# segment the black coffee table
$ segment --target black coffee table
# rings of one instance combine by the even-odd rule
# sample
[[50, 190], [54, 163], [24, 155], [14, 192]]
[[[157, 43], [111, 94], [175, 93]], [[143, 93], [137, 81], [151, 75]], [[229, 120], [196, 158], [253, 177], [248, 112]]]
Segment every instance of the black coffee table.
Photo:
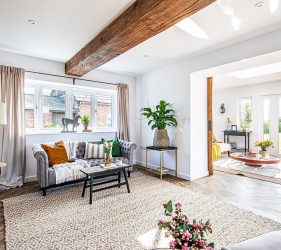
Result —
[[[130, 168], [130, 165], [123, 164], [120, 166], [108, 167], [104, 167], [96, 166], [80, 169], [80, 171], [86, 175], [86, 177], [83, 188], [82, 197], [84, 197], [85, 191], [86, 188], [90, 188], [90, 194], [89, 203], [92, 204], [92, 198], [93, 192], [96, 192], [104, 190], [111, 188], [118, 187], [120, 188], [122, 185], [126, 185], [128, 193], [130, 193], [130, 191], [128, 179], [126, 171], [126, 169]], [[94, 183], [94, 179], [99, 179], [107, 177], [111, 177], [112, 176], [117, 176], [117, 178], [103, 181], [101, 181]], [[117, 182], [117, 184], [115, 184], [96, 189], [93, 189], [94, 186], [102, 185], [103, 184], [111, 183], [113, 182]], [[123, 173], [125, 180], [125, 182], [121, 182], [121, 173]], [[90, 182], [90, 184], [87, 183]]]

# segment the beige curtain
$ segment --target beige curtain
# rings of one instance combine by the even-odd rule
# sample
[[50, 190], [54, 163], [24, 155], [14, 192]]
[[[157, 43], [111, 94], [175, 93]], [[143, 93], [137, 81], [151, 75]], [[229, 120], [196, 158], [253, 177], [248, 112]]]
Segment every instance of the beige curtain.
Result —
[[22, 69], [4, 66], [0, 66], [0, 76], [1, 98], [2, 102], [6, 103], [7, 119], [7, 125], [0, 125], [0, 162], [4, 162], [8, 165], [1, 169], [0, 188], [9, 188], [22, 185], [24, 180], [25, 166], [25, 143], [24, 104], [24, 81], [25, 71]]
[[118, 84], [117, 91], [117, 108], [118, 112], [117, 117], [117, 134], [119, 139], [129, 141], [129, 119], [128, 115], [129, 109], [129, 89], [127, 84]]

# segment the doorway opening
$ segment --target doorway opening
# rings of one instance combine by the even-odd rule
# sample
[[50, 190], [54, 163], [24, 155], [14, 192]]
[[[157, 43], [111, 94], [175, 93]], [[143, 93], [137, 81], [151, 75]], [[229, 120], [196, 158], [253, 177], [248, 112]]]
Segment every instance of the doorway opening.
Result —
[[[208, 170], [210, 175], [219, 171], [242, 175], [267, 181], [281, 184], [281, 84], [281, 69], [273, 73], [263, 72], [263, 69], [275, 64], [281, 62], [281, 51], [276, 52], [221, 66], [200, 72], [202, 76], [205, 76], [205, 84], [207, 83], [207, 109], [208, 165]], [[266, 145], [266, 150], [263, 149], [262, 145]]]

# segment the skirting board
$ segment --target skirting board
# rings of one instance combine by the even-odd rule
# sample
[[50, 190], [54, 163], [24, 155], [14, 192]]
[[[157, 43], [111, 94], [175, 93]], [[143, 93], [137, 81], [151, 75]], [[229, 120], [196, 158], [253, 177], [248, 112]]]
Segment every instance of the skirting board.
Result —
[[23, 182], [27, 183], [30, 182], [37, 181], [37, 176], [27, 176], [26, 178], [25, 176], [25, 181]]
[[[178, 172], [178, 177], [186, 180], [190, 180], [190, 176], [180, 172]], [[140, 161], [136, 161], [136, 164], [141, 166], [145, 167], [146, 164], [145, 163]], [[148, 164], [148, 167], [153, 168], [158, 167], [160, 167], [152, 164]]]

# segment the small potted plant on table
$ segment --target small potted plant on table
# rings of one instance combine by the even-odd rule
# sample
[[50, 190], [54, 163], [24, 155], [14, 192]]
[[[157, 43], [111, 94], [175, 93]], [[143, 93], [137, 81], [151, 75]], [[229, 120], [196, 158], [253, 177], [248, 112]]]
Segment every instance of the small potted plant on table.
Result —
[[273, 142], [271, 140], [267, 139], [265, 140], [257, 141], [255, 144], [255, 146], [260, 147], [261, 151], [260, 149], [260, 155], [261, 153], [262, 157], [267, 158], [269, 157], [269, 148], [273, 148], [274, 146], [273, 147]]
[[112, 142], [108, 141], [104, 141], [104, 146], [105, 162], [105, 166], [110, 166], [111, 162], [110, 163], [112, 148]]
[[88, 132], [91, 130], [88, 130], [88, 128], [90, 121], [90, 116], [86, 114], [84, 114], [83, 116], [82, 114], [81, 120], [84, 127], [83, 133], [84, 132]]

